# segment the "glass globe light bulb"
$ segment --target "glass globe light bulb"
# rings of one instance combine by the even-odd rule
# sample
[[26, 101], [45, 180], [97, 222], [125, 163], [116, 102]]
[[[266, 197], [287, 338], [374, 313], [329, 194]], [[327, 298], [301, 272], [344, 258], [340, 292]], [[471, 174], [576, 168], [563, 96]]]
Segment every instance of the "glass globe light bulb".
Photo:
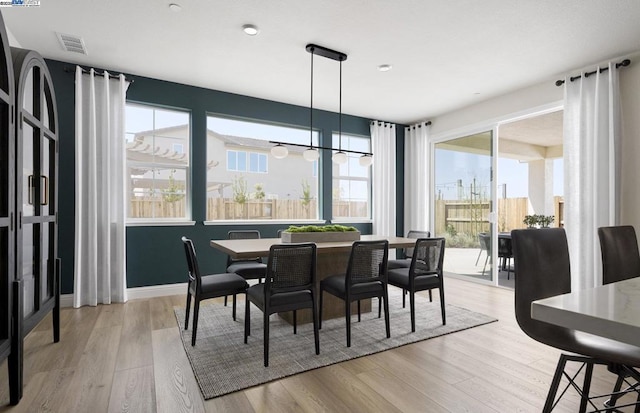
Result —
[[288, 154], [288, 149], [284, 146], [280, 144], [278, 144], [272, 148], [271, 147], [271, 152], [270, 150], [272, 156], [277, 159], [281, 159], [285, 158]]
[[319, 159], [320, 154], [319, 154], [318, 150], [311, 148], [309, 148], [303, 152], [303, 158], [308, 161], [311, 162], [315, 161], [315, 160]]
[[333, 162], [337, 163], [338, 164], [343, 164], [347, 162], [347, 157], [346, 153], [345, 153], [341, 151], [334, 153], [332, 157]]
[[360, 166], [364, 167], [368, 167], [372, 165], [373, 159], [371, 155], [363, 155], [359, 158], [359, 162]]

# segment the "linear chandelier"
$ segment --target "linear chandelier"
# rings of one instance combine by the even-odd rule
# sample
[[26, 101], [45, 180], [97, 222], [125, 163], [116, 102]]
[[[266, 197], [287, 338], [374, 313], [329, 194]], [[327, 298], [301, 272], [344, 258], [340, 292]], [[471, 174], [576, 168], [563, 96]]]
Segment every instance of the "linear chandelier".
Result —
[[313, 70], [314, 66], [313, 61], [314, 53], [340, 62], [339, 106], [339, 146], [338, 151], [333, 154], [332, 159], [335, 163], [342, 164], [346, 163], [348, 159], [346, 153], [360, 154], [359, 164], [364, 167], [371, 166], [373, 159], [373, 154], [370, 152], [365, 152], [343, 149], [341, 145], [342, 113], [341, 105], [342, 101], [342, 62], [347, 59], [347, 54], [313, 44], [307, 44], [306, 49], [311, 55], [311, 71], [310, 112], [310, 144], [306, 145], [275, 141], [269, 142], [277, 145], [271, 149], [271, 155], [278, 159], [285, 158], [289, 152], [286, 146], [290, 146], [303, 147], [307, 148], [303, 153], [303, 158], [308, 161], [312, 162], [318, 159], [320, 155], [319, 150], [335, 150], [331, 148], [313, 145]]

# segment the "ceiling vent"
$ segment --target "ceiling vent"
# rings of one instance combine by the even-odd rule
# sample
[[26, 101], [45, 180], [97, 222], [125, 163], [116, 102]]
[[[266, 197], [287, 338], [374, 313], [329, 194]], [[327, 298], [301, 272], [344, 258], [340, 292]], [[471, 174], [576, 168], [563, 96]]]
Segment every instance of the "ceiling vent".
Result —
[[60, 33], [56, 33], [58, 38], [64, 50], [71, 52], [87, 55], [87, 51], [86, 51], [84, 42], [82, 38], [78, 36]]

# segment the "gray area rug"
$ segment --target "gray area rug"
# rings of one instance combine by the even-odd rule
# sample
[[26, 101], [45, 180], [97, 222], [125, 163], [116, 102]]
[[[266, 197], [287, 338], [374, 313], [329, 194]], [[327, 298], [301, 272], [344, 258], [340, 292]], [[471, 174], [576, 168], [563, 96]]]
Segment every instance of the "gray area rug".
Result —
[[196, 346], [191, 347], [191, 329], [184, 331], [185, 308], [174, 308], [185, 350], [204, 398], [209, 399], [302, 372], [423, 340], [486, 324], [497, 320], [486, 315], [450, 305], [446, 305], [447, 325], [441, 325], [440, 306], [438, 301], [429, 302], [427, 297], [416, 295], [416, 332], [411, 334], [409, 306], [403, 309], [400, 290], [389, 288], [391, 338], [387, 340], [384, 325], [384, 317], [377, 319], [377, 299], [373, 300], [373, 312], [362, 314], [362, 321], [357, 323], [357, 315], [352, 318], [352, 347], [347, 349], [344, 317], [330, 320], [324, 320], [320, 336], [320, 355], [315, 355], [312, 324], [298, 325], [298, 332], [294, 336], [292, 326], [274, 314], [270, 320], [270, 348], [269, 367], [265, 368], [263, 364], [263, 345], [262, 312], [252, 305], [251, 312], [251, 334], [247, 344], [243, 344], [244, 318], [244, 300], [238, 300], [237, 321], [232, 321], [230, 301], [228, 308], [219, 303], [201, 304]]

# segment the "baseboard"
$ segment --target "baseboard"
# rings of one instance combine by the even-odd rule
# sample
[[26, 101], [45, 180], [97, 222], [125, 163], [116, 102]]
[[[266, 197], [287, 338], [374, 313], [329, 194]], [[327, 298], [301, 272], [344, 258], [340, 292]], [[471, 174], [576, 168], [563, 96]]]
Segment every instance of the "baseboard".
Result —
[[[127, 288], [127, 295], [129, 300], [136, 299], [151, 298], [172, 295], [186, 294], [187, 283], [178, 283], [176, 284], [171, 284], [151, 286], [131, 288]], [[60, 299], [61, 307], [73, 307], [73, 294], [63, 294]]]

